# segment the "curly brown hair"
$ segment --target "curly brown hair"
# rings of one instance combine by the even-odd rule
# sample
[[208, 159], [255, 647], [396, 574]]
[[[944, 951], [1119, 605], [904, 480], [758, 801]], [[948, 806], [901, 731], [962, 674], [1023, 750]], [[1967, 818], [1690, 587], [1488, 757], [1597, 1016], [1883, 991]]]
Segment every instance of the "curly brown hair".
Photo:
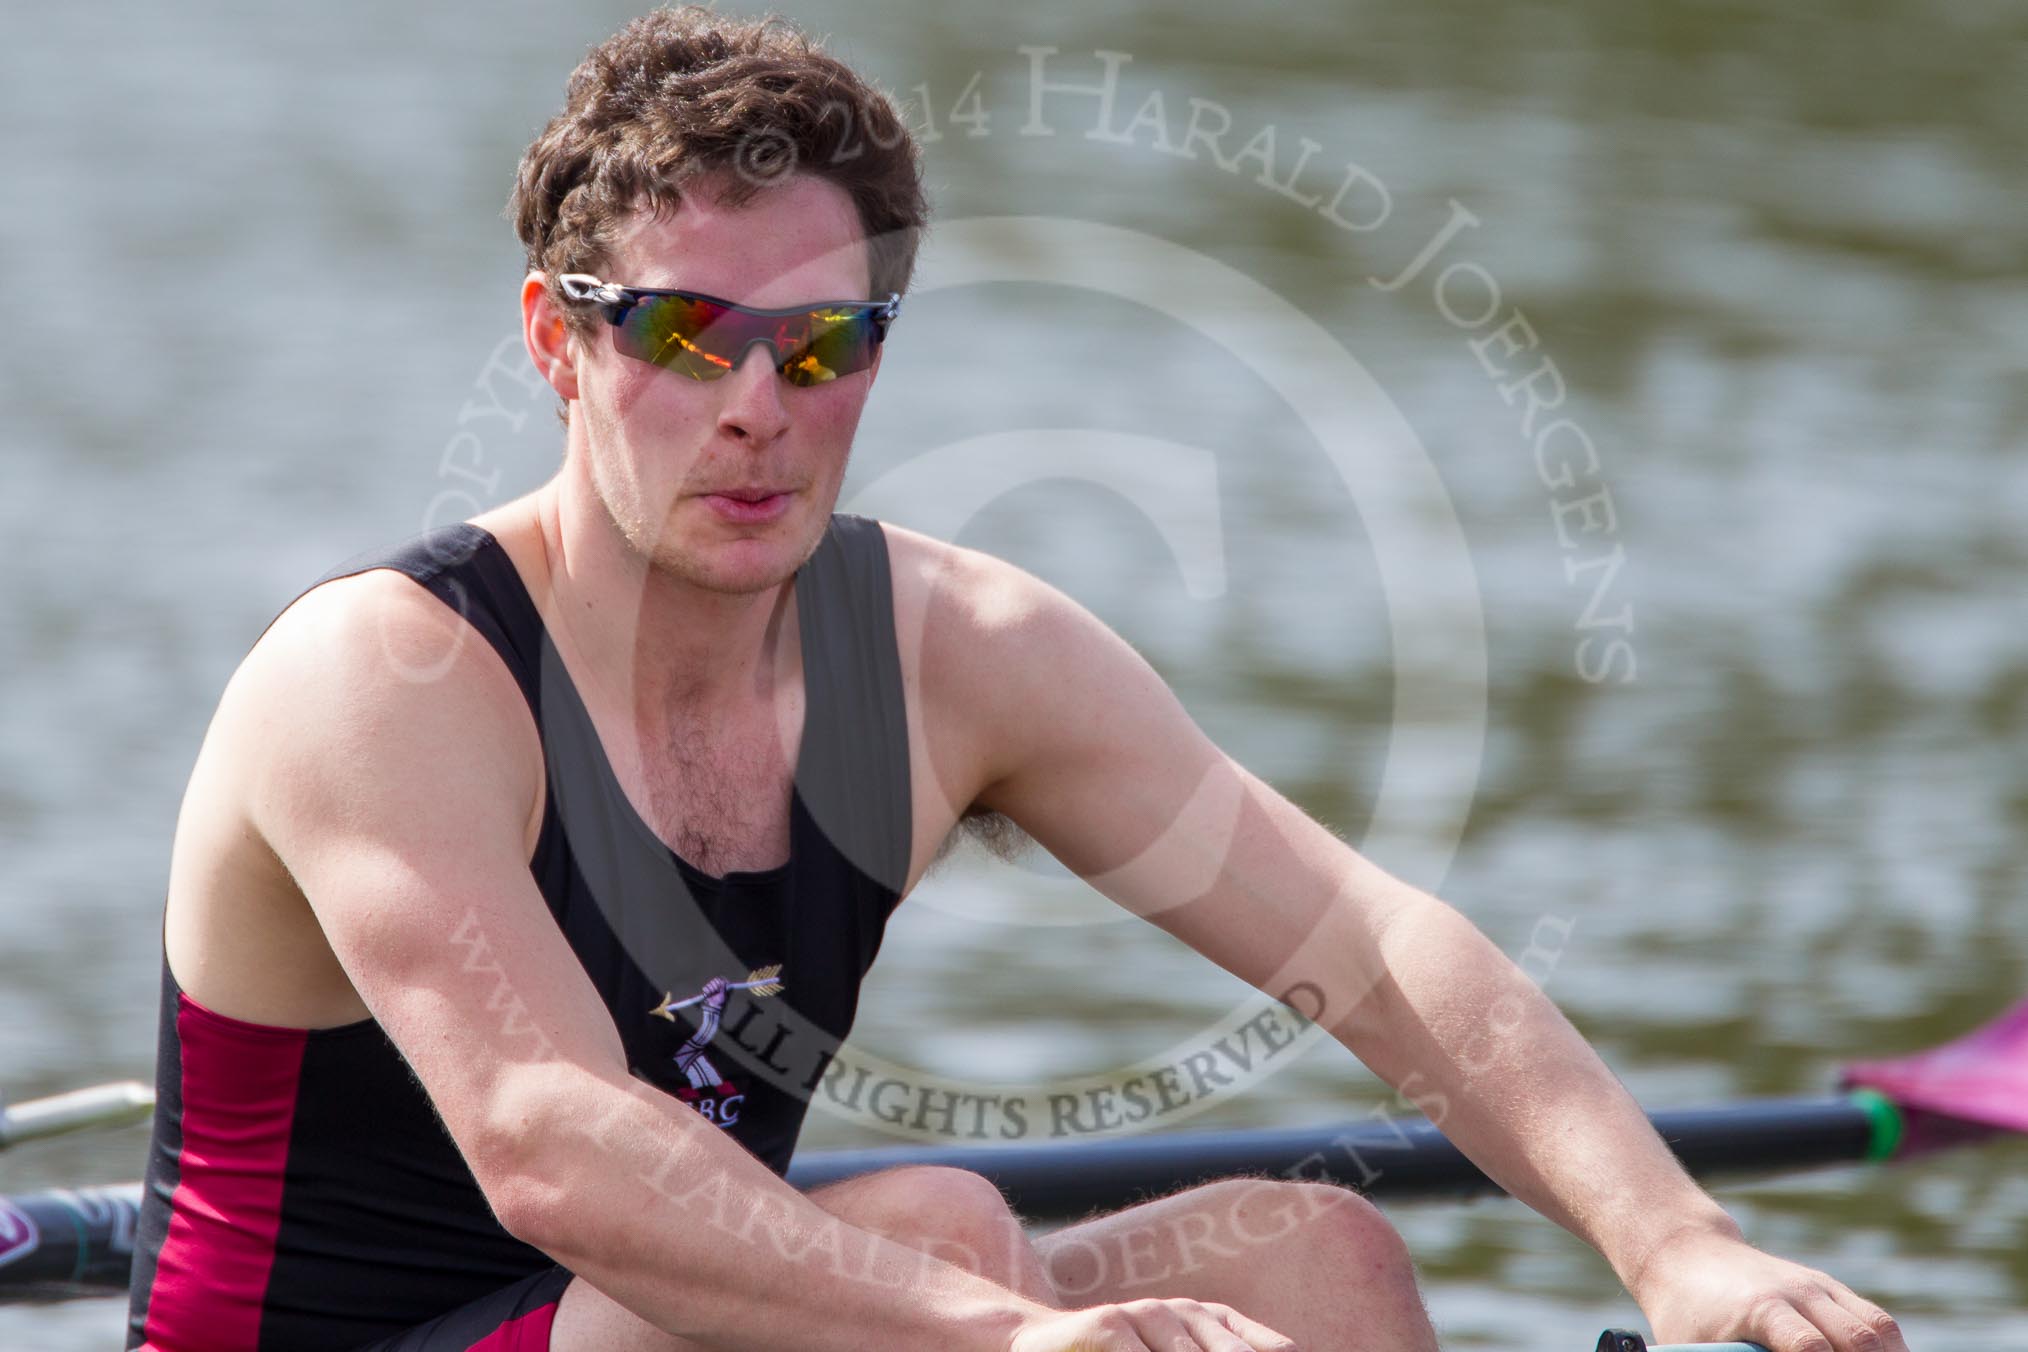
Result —
[[565, 272], [603, 272], [630, 216], [644, 208], [659, 214], [676, 209], [685, 183], [713, 173], [722, 203], [737, 209], [767, 185], [799, 170], [834, 183], [852, 198], [868, 242], [872, 297], [907, 291], [929, 207], [922, 181], [920, 149], [888, 95], [827, 53], [789, 21], [772, 14], [753, 20], [725, 17], [700, 4], [656, 10], [634, 20], [589, 53], [568, 80], [565, 106], [526, 149], [506, 211], [527, 251], [527, 267], [547, 274], [551, 299], [575, 331], [588, 335], [592, 317], [565, 301], [554, 278]]

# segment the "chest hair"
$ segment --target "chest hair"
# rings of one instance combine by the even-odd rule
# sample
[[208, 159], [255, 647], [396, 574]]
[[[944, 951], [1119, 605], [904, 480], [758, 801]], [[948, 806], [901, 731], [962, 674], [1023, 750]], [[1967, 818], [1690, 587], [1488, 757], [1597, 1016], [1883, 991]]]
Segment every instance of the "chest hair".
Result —
[[789, 852], [789, 814], [792, 774], [790, 755], [771, 728], [757, 735], [728, 736], [728, 730], [691, 722], [677, 723], [660, 736], [643, 757], [648, 821], [658, 835], [691, 864], [709, 873], [763, 870], [784, 862]]

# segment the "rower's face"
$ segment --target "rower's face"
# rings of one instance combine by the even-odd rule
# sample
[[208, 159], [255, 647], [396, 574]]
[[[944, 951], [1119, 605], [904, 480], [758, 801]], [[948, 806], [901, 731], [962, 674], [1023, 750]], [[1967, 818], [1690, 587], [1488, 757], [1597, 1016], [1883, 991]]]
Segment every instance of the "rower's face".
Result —
[[[570, 343], [577, 383], [572, 418], [583, 418], [584, 474], [626, 546], [665, 572], [716, 592], [749, 593], [775, 586], [793, 574], [819, 543], [840, 491], [849, 449], [878, 365], [813, 386], [792, 386], [773, 369], [766, 345], [750, 346], [732, 372], [707, 382], [620, 353], [613, 345], [614, 330], [600, 318], [589, 343]], [[603, 279], [624, 285], [685, 289], [764, 309], [869, 297], [868, 252], [857, 212], [842, 188], [800, 173], [731, 210], [709, 189], [688, 191], [676, 212], [659, 219], [636, 216]], [[783, 495], [756, 508], [729, 501], [759, 492]]]

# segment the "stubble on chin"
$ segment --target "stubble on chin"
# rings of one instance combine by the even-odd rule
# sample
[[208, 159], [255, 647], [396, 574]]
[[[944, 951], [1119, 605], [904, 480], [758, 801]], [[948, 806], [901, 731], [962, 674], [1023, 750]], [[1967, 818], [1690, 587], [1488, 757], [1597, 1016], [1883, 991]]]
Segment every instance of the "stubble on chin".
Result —
[[[644, 525], [632, 533], [621, 531], [637, 556], [656, 574], [700, 590], [727, 596], [748, 596], [771, 591], [788, 582], [820, 547], [829, 519], [792, 527], [789, 521], [779, 522], [761, 538], [767, 542], [765, 551], [746, 550], [721, 537], [707, 524], [699, 541], [687, 544], [675, 535], [673, 517], [668, 528], [652, 531]], [[758, 551], [770, 556], [764, 563], [752, 556]], [[699, 506], [697, 513], [709, 511]]]

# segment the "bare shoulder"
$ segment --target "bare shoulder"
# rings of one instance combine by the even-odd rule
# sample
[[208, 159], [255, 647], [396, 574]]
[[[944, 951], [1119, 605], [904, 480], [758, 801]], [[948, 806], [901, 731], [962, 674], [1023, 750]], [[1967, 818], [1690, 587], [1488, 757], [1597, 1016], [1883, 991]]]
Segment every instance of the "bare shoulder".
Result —
[[1129, 644], [1072, 597], [1017, 564], [887, 524], [899, 647], [911, 697], [921, 704], [938, 784], [949, 792], [963, 815], [989, 810], [1028, 826], [1005, 784], [1018, 774], [1033, 779], [1116, 740], [1127, 728], [1148, 728], [1135, 714], [1157, 705], [1170, 714], [1181, 713], [1160, 677]]
[[[339, 806], [326, 797], [366, 791], [382, 802], [418, 796], [453, 776], [472, 792], [465, 804], [491, 815], [510, 803], [529, 803], [540, 788], [540, 769], [533, 725], [519, 687], [489, 643], [463, 616], [409, 578], [391, 569], [375, 569], [322, 584], [300, 598], [278, 618], [240, 666], [221, 702], [219, 722], [243, 737], [252, 803], [277, 810]], [[433, 819], [460, 807], [423, 801]]]
[[989, 765], [998, 758], [989, 743], [1020, 708], [1027, 670], [1040, 670], [1086, 624], [1104, 628], [1069, 597], [1015, 564], [982, 552], [884, 523], [889, 542], [897, 638], [910, 698], [920, 701], [935, 737], [949, 748], [962, 744], [965, 752]]
[[408, 577], [391, 568], [375, 568], [326, 582], [303, 594], [276, 618], [248, 655], [234, 681], [283, 675], [300, 678], [325, 670], [335, 677], [374, 683], [383, 676], [427, 676], [462, 658], [467, 636], [478, 637], [462, 616]]
[[1050, 630], [1104, 630], [1104, 626], [1070, 596], [1015, 564], [984, 552], [938, 540], [890, 523], [882, 523], [889, 545], [898, 631], [948, 662], [990, 670], [1010, 656], [1010, 650], [1042, 637]]
[[1015, 698], [1023, 687], [1023, 677], [1054, 681], [1066, 675], [1066, 663], [1087, 662], [1106, 668], [1122, 663], [1139, 668], [1140, 679], [1157, 679], [1120, 636], [1067, 593], [1007, 560], [884, 523], [892, 559], [897, 626], [906, 654], [913, 639], [930, 680], [950, 682], [964, 699], [990, 698], [994, 690]]
[[398, 752], [385, 733], [401, 720], [442, 722], [448, 731], [470, 732], [525, 707], [511, 676], [490, 646], [465, 618], [407, 577], [391, 569], [375, 569], [321, 584], [288, 606], [253, 647], [230, 682], [220, 705], [220, 718], [259, 733], [271, 750], [369, 741], [386, 747], [377, 756]]

